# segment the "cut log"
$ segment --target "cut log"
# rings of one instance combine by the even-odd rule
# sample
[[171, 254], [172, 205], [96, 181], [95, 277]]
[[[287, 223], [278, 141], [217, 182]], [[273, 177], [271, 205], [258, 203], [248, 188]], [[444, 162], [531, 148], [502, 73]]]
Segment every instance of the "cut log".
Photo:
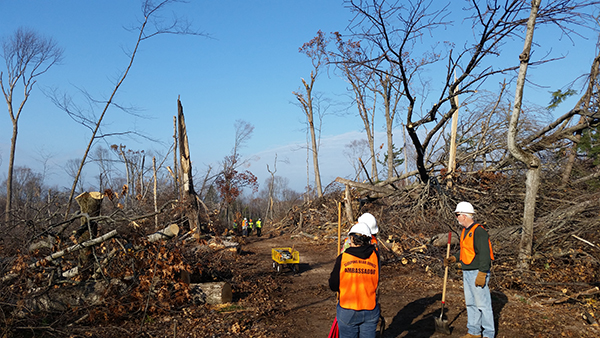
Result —
[[178, 235], [179, 231], [179, 227], [175, 224], [171, 224], [161, 230], [148, 236], [147, 237], [148, 241], [150, 242], [154, 242], [160, 240], [166, 239], [170, 239]]
[[46, 261], [50, 262], [57, 258], [61, 257], [67, 253], [72, 252], [86, 248], [100, 243], [110, 238], [115, 236], [118, 232], [115, 230], [110, 231], [112, 232], [107, 233], [100, 237], [95, 238], [86, 242], [74, 245], [65, 249], [48, 256], [43, 259], [29, 265], [30, 268], [32, 268], [40, 265]]
[[227, 282], [213, 282], [211, 283], [200, 283], [190, 284], [190, 289], [194, 302], [198, 304], [209, 304], [214, 305], [228, 303], [232, 301], [232, 291], [231, 284]]
[[[448, 234], [447, 232], [445, 233], [441, 233], [433, 236], [430, 240], [431, 244], [436, 247], [443, 247], [447, 246], [448, 240]], [[451, 242], [451, 244], [459, 244], [459, 240], [458, 237], [459, 237], [456, 233], [452, 233]]]
[[227, 250], [232, 252], [239, 253], [240, 247], [239, 243], [233, 241], [222, 239], [224, 240], [218, 240], [214, 238], [210, 240], [209, 239], [208, 245], [211, 249], [216, 250]]

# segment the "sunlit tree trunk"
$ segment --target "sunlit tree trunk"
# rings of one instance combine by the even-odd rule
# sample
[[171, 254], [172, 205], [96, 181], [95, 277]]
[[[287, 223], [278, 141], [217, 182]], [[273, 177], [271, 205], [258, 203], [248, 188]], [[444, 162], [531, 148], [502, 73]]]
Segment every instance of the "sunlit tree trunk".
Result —
[[522, 235], [520, 243], [517, 267], [520, 269], [528, 269], [531, 255], [533, 236], [533, 227], [536, 205], [536, 199], [539, 188], [541, 165], [540, 159], [532, 153], [526, 151], [517, 146], [517, 130], [523, 97], [523, 93], [527, 70], [531, 53], [531, 48], [538, 10], [540, 6], [541, 0], [533, 0], [531, 3], [532, 7], [528, 21], [523, 51], [519, 56], [520, 66], [517, 81], [514, 105], [509, 124], [508, 135], [508, 146], [509, 150], [514, 157], [524, 163], [527, 167], [526, 191], [524, 205], [524, 212], [522, 226]]

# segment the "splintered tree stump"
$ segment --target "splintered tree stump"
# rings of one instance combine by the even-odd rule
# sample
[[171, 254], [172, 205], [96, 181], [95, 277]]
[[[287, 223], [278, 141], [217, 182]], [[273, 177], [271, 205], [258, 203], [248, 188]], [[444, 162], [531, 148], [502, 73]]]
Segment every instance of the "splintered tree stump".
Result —
[[232, 301], [232, 291], [231, 284], [227, 282], [214, 282], [210, 283], [202, 283], [190, 284], [190, 290], [193, 298], [196, 303], [205, 304], [203, 303], [214, 305], [228, 303]]
[[[79, 205], [82, 214], [87, 214], [88, 217], [81, 217], [81, 226], [76, 232], [75, 236], [78, 243], [82, 243], [96, 237], [97, 235], [97, 222], [93, 221], [89, 221], [89, 218], [99, 216], [102, 202], [104, 195], [99, 192], [85, 192], [74, 198]], [[85, 264], [89, 260], [91, 253], [91, 249], [84, 249], [86, 250], [81, 250], [79, 256], [81, 264]]]

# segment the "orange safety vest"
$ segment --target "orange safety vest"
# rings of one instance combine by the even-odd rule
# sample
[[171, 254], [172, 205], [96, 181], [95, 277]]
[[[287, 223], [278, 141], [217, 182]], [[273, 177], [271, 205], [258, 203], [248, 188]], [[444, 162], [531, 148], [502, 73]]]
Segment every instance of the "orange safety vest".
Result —
[[354, 310], [373, 310], [377, 303], [377, 298], [376, 291], [378, 286], [379, 276], [379, 269], [377, 255], [374, 250], [369, 259], [361, 259], [346, 253], [342, 254], [340, 270], [340, 296], [339, 303], [342, 308]]
[[[465, 228], [463, 228], [461, 233], [460, 240], [460, 261], [466, 264], [471, 264], [476, 254], [474, 247], [474, 232], [477, 227], [482, 225], [477, 223], [472, 226], [465, 237]], [[491, 242], [488, 237], [489, 248], [491, 260], [494, 260], [494, 257]]]

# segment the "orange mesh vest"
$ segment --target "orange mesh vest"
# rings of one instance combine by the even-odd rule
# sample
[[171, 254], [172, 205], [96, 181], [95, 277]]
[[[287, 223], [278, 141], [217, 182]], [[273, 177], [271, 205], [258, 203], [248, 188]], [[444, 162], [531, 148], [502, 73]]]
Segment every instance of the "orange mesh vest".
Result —
[[[474, 247], [474, 232], [477, 227], [482, 225], [477, 223], [472, 226], [465, 237], [465, 228], [463, 228], [461, 233], [460, 240], [460, 261], [466, 264], [471, 264], [476, 254]], [[491, 260], [494, 260], [493, 250], [492, 249], [491, 242], [488, 237], [488, 241], [489, 247]]]
[[342, 256], [340, 271], [340, 306], [346, 309], [359, 310], [374, 310], [377, 301], [376, 293], [379, 277], [379, 270], [377, 257], [375, 250], [368, 259], [361, 259], [345, 253]]

